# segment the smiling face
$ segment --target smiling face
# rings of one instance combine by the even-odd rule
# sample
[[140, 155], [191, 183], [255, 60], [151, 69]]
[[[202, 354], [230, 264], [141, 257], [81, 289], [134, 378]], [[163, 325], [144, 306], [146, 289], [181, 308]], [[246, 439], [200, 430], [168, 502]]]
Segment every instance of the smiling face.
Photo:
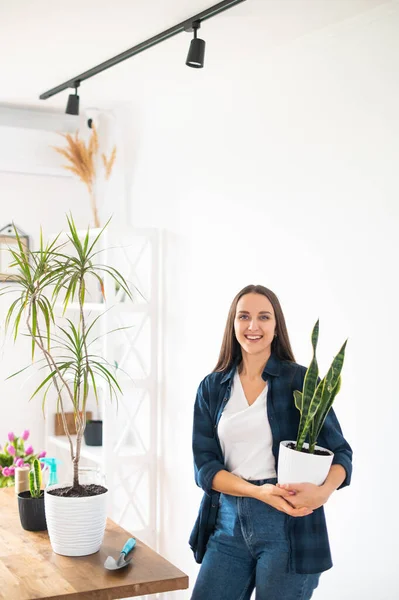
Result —
[[234, 326], [235, 335], [243, 351], [251, 355], [263, 353], [267, 356], [271, 351], [271, 344], [274, 338], [276, 323], [273, 307], [267, 297], [262, 294], [254, 293], [248, 293], [241, 297], [237, 304]]

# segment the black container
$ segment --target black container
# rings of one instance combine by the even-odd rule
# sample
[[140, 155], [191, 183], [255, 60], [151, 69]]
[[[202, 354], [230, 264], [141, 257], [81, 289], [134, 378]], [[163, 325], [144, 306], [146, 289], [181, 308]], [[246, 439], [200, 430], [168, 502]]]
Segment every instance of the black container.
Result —
[[47, 530], [46, 518], [45, 517], [44, 495], [38, 498], [31, 498], [30, 491], [25, 491], [18, 494], [18, 505], [21, 524], [24, 529], [28, 531], [42, 531]]
[[87, 422], [86, 427], [84, 433], [84, 437], [86, 445], [91, 446], [102, 446], [102, 432], [103, 422], [100, 420], [91, 420]]

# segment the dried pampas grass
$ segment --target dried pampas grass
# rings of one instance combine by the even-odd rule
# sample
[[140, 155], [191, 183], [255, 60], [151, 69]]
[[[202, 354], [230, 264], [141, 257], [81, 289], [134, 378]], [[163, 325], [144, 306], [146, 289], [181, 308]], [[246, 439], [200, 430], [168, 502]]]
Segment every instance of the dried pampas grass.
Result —
[[107, 157], [103, 152], [102, 156], [103, 162], [105, 169], [105, 178], [108, 180], [111, 174], [112, 170], [116, 157], [116, 146], [114, 146], [114, 147], [111, 154], [109, 159], [107, 161]]
[[[92, 123], [92, 133], [87, 144], [79, 137], [78, 130], [74, 136], [67, 134], [59, 134], [67, 140], [67, 146], [63, 148], [53, 146], [54, 150], [63, 156], [70, 164], [63, 167], [70, 171], [79, 177], [82, 182], [87, 186], [89, 192], [94, 221], [94, 225], [97, 229], [100, 225], [94, 192], [94, 184], [96, 177], [96, 167], [99, 148], [98, 134], [95, 126]], [[115, 145], [108, 159], [104, 153], [101, 155], [105, 171], [105, 179], [108, 180], [111, 174], [116, 158], [116, 147]]]

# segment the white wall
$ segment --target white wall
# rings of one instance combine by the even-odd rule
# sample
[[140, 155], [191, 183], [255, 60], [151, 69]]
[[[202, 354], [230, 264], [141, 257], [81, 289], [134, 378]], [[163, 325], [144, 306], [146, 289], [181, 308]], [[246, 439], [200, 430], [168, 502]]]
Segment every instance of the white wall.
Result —
[[[389, 2], [376, 9], [287, 43], [270, 45], [262, 32], [268, 6], [257, 3], [258, 15], [247, 24], [243, 17], [232, 36], [228, 24], [218, 27], [217, 48], [232, 60], [221, 61], [208, 45], [205, 70], [182, 69], [175, 78], [138, 95], [133, 105], [119, 109], [128, 151], [134, 159], [131, 174], [131, 222], [136, 226], [155, 226], [164, 230], [164, 298], [162, 430], [161, 552], [189, 575], [193, 585], [197, 570], [187, 543], [201, 495], [193, 480], [191, 437], [193, 401], [198, 383], [215, 366], [229, 304], [237, 291], [248, 283], [262, 283], [275, 291], [282, 302], [297, 362], [307, 365], [311, 357], [310, 333], [315, 320], [320, 317], [319, 362], [323, 375], [345, 338], [349, 337], [342, 389], [335, 406], [346, 436], [354, 450], [353, 486], [333, 496], [326, 508], [335, 568], [324, 575], [314, 598], [326, 600], [394, 600], [399, 593], [396, 580], [398, 521], [395, 516], [396, 481], [394, 467], [396, 423], [399, 416], [394, 370], [397, 356], [397, 239], [399, 182], [397, 174], [399, 127], [397, 108], [399, 97], [399, 2]], [[188, 591], [168, 594], [168, 598], [189, 599]], [[166, 43], [162, 60], [169, 59]]]
[[[42, 226], [44, 239], [49, 235], [64, 230], [67, 225], [65, 214], [71, 211], [79, 228], [86, 227], [90, 220], [89, 205], [86, 191], [82, 183], [71, 177], [61, 176], [62, 159], [49, 147], [63, 145], [63, 140], [53, 132], [36, 129], [29, 129], [19, 126], [2, 126], [0, 130], [0, 186], [1, 228], [12, 221], [31, 237], [31, 247], [36, 249], [39, 242], [40, 228]], [[10, 295], [0, 296], [0, 313], [1, 317], [0, 338], [0, 444], [4, 445], [7, 440], [7, 432], [14, 431], [16, 435], [20, 435], [24, 429], [29, 429], [31, 433], [30, 441], [36, 451], [44, 448], [44, 425], [41, 410], [41, 399], [35, 398], [29, 403], [29, 398], [40, 381], [39, 376], [30, 370], [6, 382], [7, 377], [30, 363], [30, 343], [21, 336], [14, 345], [10, 330], [6, 336], [4, 328], [5, 317], [10, 303]], [[0, 292], [4, 290], [6, 284], [0, 284]]]

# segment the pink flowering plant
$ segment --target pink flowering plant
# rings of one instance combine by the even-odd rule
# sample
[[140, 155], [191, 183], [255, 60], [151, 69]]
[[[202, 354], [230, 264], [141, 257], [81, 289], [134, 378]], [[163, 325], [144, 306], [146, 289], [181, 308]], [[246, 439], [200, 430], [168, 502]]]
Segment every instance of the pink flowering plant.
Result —
[[15, 485], [15, 467], [31, 467], [35, 459], [39, 459], [46, 456], [46, 452], [35, 453], [31, 444], [24, 446], [29, 437], [29, 430], [24, 430], [21, 436], [17, 437], [13, 432], [8, 432], [8, 440], [3, 448], [0, 445], [0, 488], [8, 487]]

